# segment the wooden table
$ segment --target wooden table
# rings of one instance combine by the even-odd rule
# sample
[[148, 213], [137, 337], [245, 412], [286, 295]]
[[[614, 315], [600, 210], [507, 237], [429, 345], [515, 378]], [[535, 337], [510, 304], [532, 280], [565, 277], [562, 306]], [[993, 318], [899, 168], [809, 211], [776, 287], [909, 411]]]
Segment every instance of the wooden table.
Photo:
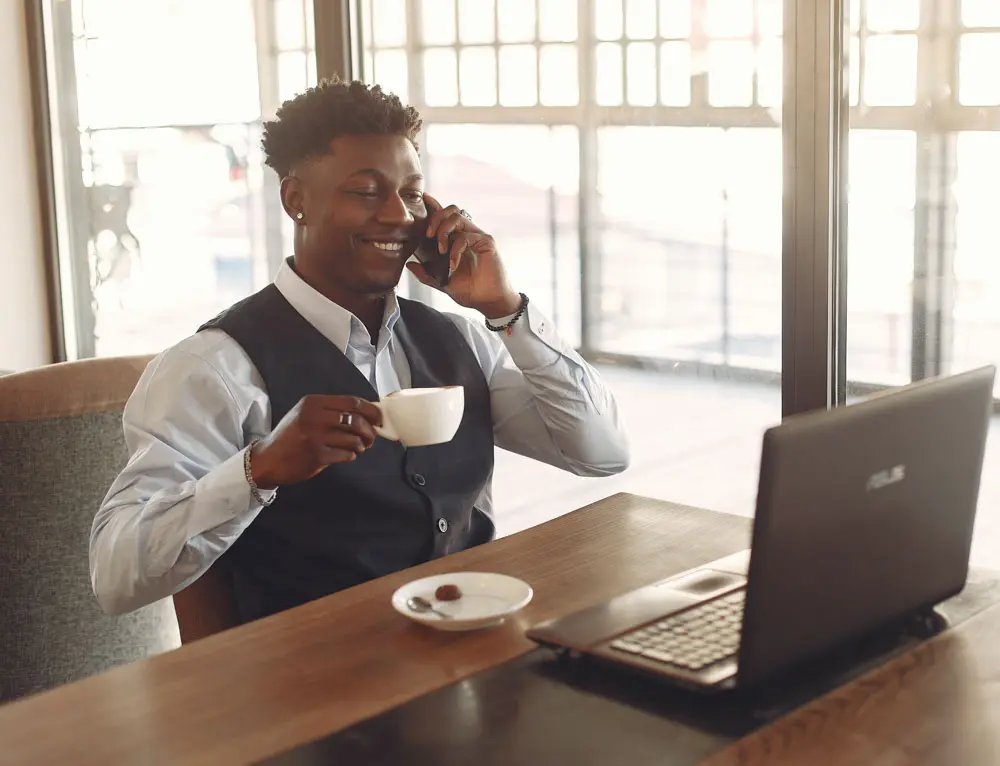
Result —
[[[347, 726], [480, 671], [525, 654], [536, 647], [522, 635], [525, 627], [747, 547], [750, 527], [747, 519], [682, 507], [622, 494], [507, 538], [345, 591], [303, 606], [188, 645], [180, 649], [0, 707], [0, 763], [28, 764], [209, 764], [253, 762]], [[463, 634], [440, 633], [412, 623], [392, 610], [389, 597], [396, 588], [415, 577], [456, 570], [487, 570], [518, 576], [534, 586], [535, 598], [516, 621], [494, 630]]]
[[[502, 672], [501, 664], [527, 656], [536, 647], [523, 636], [524, 627], [745, 548], [749, 541], [749, 520], [626, 495], [617, 495], [556, 520], [503, 540], [388, 577], [133, 665], [127, 666], [0, 708], [0, 761], [21, 764], [203, 764], [255, 762], [360, 723], [477, 674]], [[712, 764], [790, 763], [992, 764], [1000, 738], [1000, 609], [994, 607], [853, 684], [836, 691], [713, 755]], [[516, 621], [499, 629], [467, 634], [438, 633], [411, 623], [391, 610], [388, 597], [399, 585], [417, 576], [472, 568], [520, 576], [535, 587], [535, 599]]]

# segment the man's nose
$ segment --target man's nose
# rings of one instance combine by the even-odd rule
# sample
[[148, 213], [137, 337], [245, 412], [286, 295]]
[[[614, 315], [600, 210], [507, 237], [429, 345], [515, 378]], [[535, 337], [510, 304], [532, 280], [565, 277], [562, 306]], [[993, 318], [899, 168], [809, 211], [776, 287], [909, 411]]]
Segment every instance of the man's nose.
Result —
[[384, 201], [378, 211], [378, 220], [383, 223], [404, 224], [412, 223], [414, 219], [412, 214], [405, 203], [398, 194], [391, 194]]

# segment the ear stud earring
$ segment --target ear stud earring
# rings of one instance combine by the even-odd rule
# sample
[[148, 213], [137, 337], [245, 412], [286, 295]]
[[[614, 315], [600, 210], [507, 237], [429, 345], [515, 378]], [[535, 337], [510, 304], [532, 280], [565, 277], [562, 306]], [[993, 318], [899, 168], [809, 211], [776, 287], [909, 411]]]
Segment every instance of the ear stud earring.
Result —
[[304, 218], [304, 214], [301, 211], [296, 213], [295, 218], [300, 221]]

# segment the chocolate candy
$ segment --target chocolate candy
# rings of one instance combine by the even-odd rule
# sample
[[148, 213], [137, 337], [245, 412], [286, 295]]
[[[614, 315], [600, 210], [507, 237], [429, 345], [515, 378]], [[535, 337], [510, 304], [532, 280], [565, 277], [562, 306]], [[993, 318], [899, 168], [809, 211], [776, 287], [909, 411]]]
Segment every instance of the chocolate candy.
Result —
[[462, 594], [457, 585], [450, 584], [446, 584], [438, 587], [435, 592], [435, 598], [440, 601], [452, 601], [460, 599]]

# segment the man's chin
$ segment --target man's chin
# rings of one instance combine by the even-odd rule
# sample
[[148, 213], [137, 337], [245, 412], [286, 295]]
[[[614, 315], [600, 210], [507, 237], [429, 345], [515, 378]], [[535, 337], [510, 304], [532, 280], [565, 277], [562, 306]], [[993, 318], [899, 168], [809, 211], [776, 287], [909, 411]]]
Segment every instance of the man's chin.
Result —
[[361, 286], [361, 292], [377, 297], [388, 295], [396, 290], [402, 277], [402, 270], [395, 274], [394, 278], [387, 275], [380, 275], [368, 274], [364, 286]]
[[359, 291], [374, 296], [387, 294], [395, 290], [398, 286], [405, 270], [406, 257], [401, 254], [398, 258], [390, 258], [380, 255], [374, 258], [359, 258], [357, 262], [358, 268], [356, 274]]

